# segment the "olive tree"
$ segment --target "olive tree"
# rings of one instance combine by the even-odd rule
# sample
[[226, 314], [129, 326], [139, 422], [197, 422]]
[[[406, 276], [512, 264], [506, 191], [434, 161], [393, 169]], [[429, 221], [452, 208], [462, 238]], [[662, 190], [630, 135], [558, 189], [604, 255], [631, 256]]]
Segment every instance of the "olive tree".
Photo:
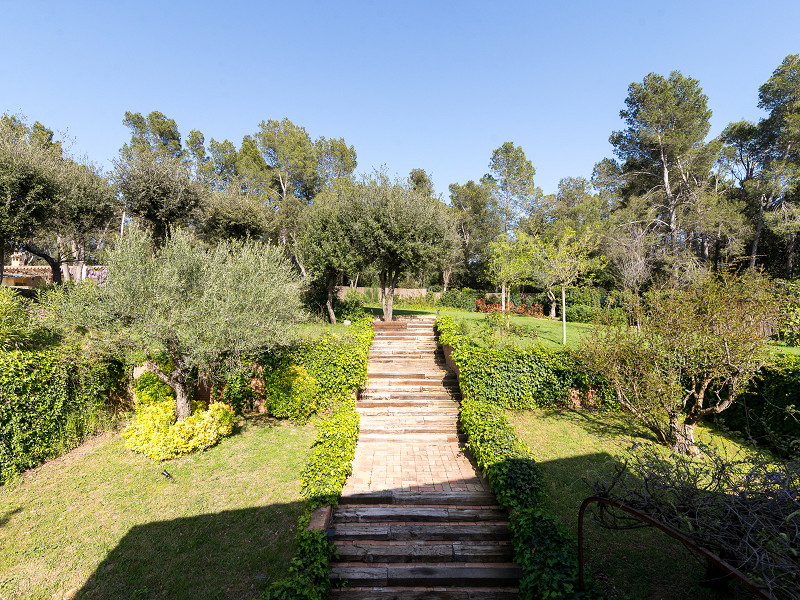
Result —
[[356, 250], [366, 262], [375, 266], [379, 273], [383, 319], [389, 322], [392, 318], [392, 312], [394, 291], [401, 274], [412, 268], [418, 270], [437, 265], [440, 256], [458, 243], [455, 222], [447, 206], [438, 199], [414, 191], [406, 181], [392, 182], [381, 172], [360, 182], [358, 189], [358, 201], [353, 204], [353, 212], [350, 217], [352, 225], [350, 230]]
[[[89, 283], [54, 292], [47, 303], [52, 312], [62, 316], [66, 322], [91, 330], [118, 330], [118, 339], [145, 354], [145, 367], [176, 392], [176, 418], [182, 419], [192, 414], [188, 391], [193, 378], [199, 373], [213, 377], [240, 366], [254, 353], [291, 342], [294, 326], [302, 317], [300, 306], [300, 283], [289, 262], [279, 249], [256, 241], [222, 242], [210, 249], [185, 231], [175, 229], [155, 251], [151, 236], [132, 229], [108, 253], [108, 276], [101, 285]], [[159, 365], [158, 357], [166, 357], [174, 367], [170, 373]]]
[[655, 434], [658, 441], [679, 453], [697, 455], [699, 451], [693, 436], [695, 426], [704, 419], [727, 410], [763, 366], [772, 359], [759, 324], [774, 315], [776, 305], [764, 276], [750, 272], [742, 276], [701, 271], [687, 286], [654, 289], [647, 293], [639, 330], [624, 323], [614, 322], [603, 325], [582, 343], [581, 353], [591, 366], [606, 377], [615, 390], [620, 406], [631, 413]]

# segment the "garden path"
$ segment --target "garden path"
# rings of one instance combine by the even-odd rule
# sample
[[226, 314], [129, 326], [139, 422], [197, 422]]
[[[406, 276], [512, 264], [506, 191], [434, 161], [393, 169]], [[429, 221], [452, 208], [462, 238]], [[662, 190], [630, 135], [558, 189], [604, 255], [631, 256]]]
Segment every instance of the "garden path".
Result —
[[333, 540], [339, 553], [330, 577], [349, 580], [349, 588], [333, 590], [330, 598], [365, 599], [439, 598], [449, 600], [516, 598], [520, 570], [514, 563], [506, 512], [498, 506], [487, 485], [461, 447], [457, 428], [459, 395], [457, 378], [448, 370], [434, 336], [433, 316], [375, 323], [375, 335], [369, 356], [367, 385], [357, 404], [361, 424], [352, 473], [346, 484], [339, 506], [333, 511]]

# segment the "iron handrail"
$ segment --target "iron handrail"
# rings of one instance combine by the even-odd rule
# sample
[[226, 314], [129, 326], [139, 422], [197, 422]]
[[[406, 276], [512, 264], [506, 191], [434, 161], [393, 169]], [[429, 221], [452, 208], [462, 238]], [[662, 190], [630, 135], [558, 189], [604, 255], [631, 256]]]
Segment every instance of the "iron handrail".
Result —
[[744, 574], [724, 560], [708, 550], [700, 546], [687, 536], [668, 525], [661, 522], [638, 510], [612, 499], [598, 496], [592, 496], [585, 499], [581, 505], [578, 518], [578, 583], [580, 592], [584, 592], [583, 545], [583, 525], [585, 509], [592, 503], [605, 504], [626, 512], [644, 522], [657, 528], [681, 542], [688, 548], [696, 552], [718, 567], [738, 580], [751, 591], [763, 600], [776, 600], [775, 596], [763, 588], [750, 581]]

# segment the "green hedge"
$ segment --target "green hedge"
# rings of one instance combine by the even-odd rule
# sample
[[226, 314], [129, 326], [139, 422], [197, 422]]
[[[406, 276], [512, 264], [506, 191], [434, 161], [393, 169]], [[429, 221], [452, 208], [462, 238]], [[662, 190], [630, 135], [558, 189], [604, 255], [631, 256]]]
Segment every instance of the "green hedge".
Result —
[[113, 357], [83, 352], [77, 347], [63, 346], [44, 350], [0, 352], [0, 483], [73, 447], [110, 421], [110, 399], [114, 394], [123, 395], [126, 381], [124, 365]]
[[728, 428], [737, 430], [764, 446], [768, 447], [786, 456], [800, 456], [800, 356], [788, 354], [778, 356], [773, 366], [762, 370], [752, 383], [749, 390], [740, 396], [735, 403], [718, 417]]
[[341, 339], [328, 335], [294, 350], [278, 362], [301, 367], [316, 380], [317, 391], [325, 396], [319, 403], [330, 406], [330, 410], [316, 423], [317, 433], [308, 462], [301, 477], [301, 494], [308, 503], [308, 511], [300, 520], [297, 538], [297, 551], [291, 562], [287, 576], [270, 587], [263, 600], [286, 600], [290, 599], [325, 600], [330, 588], [328, 576], [330, 570], [329, 561], [335, 550], [324, 531], [310, 531], [306, 529], [311, 510], [325, 504], [336, 504], [352, 467], [359, 430], [359, 420], [355, 405], [354, 392], [365, 385], [368, 353], [373, 336], [371, 317], [364, 317], [350, 326], [348, 335]]
[[504, 414], [504, 408], [528, 408], [532, 406], [550, 405], [566, 398], [571, 384], [588, 378], [577, 376], [576, 363], [569, 355], [537, 349], [521, 350], [481, 348], [461, 332], [452, 317], [444, 316], [436, 319], [439, 342], [452, 348], [452, 357], [460, 371], [462, 398], [460, 417], [461, 426], [467, 437], [466, 447], [473, 455], [480, 469], [484, 472], [499, 503], [511, 511], [509, 526], [515, 550], [515, 559], [524, 571], [520, 584], [520, 597], [525, 599], [602, 598], [599, 593], [592, 591], [581, 594], [577, 592], [577, 560], [574, 539], [555, 519], [543, 513], [541, 507], [544, 492], [541, 472], [532, 455]]
[[605, 394], [607, 386], [600, 376], [589, 371], [570, 349], [553, 350], [537, 345], [520, 348], [511, 346], [493, 347], [481, 347], [463, 334], [451, 317], [440, 317], [437, 321], [440, 342], [453, 347], [453, 358], [459, 366], [461, 390], [465, 395], [483, 398], [489, 403], [512, 409], [525, 409], [563, 405], [569, 402], [572, 388], [585, 392], [592, 388], [599, 389]]

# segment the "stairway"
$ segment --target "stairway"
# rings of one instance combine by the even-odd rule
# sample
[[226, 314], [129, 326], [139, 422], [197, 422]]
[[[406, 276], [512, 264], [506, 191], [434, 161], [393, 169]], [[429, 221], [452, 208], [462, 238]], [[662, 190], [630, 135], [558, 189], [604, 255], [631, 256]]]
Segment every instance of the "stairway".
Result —
[[459, 392], [456, 378], [445, 368], [443, 356], [435, 341], [432, 316], [375, 323], [375, 336], [370, 350], [367, 385], [357, 405], [362, 425], [352, 471], [332, 519], [333, 541], [340, 555], [331, 572], [332, 580], [347, 580], [348, 587], [334, 589], [329, 597], [353, 600], [382, 599], [503, 600], [516, 598], [520, 571], [514, 563], [506, 512], [498, 506], [485, 481], [460, 448], [457, 428]]

